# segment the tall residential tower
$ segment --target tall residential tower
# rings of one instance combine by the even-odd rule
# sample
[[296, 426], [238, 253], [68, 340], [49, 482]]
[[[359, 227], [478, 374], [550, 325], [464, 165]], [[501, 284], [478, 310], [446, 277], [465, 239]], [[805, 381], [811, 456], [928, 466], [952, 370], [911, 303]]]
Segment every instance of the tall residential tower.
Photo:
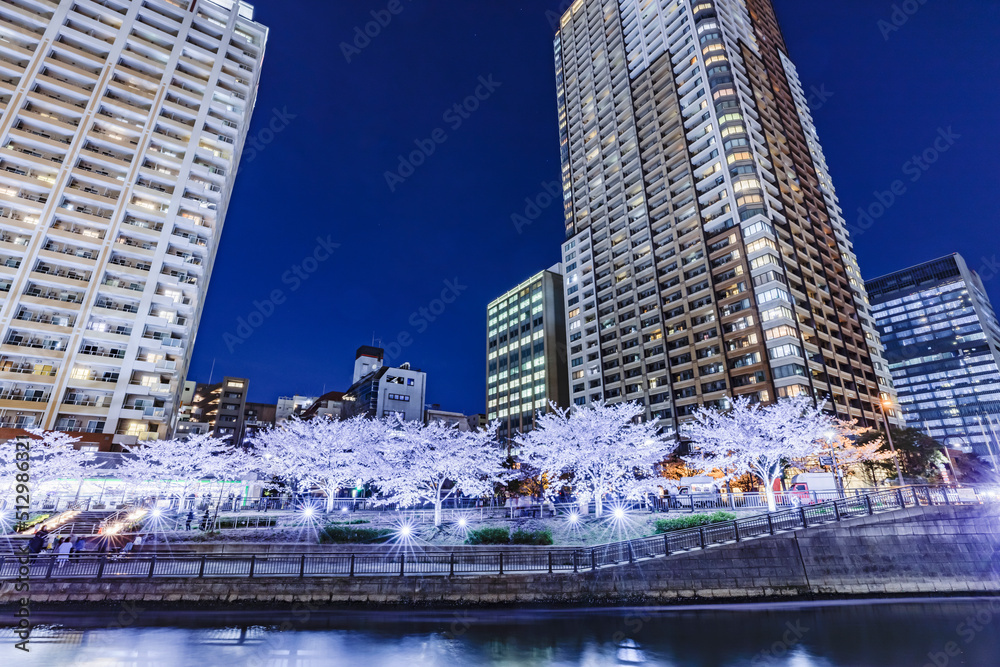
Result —
[[116, 443], [169, 436], [179, 400], [256, 93], [268, 29], [253, 21], [253, 7], [233, 0], [3, 0], [0, 4], [0, 368], [0, 425], [35, 425], [67, 431], [115, 434]]
[[644, 402], [649, 415], [676, 426], [701, 405], [725, 407], [733, 396], [748, 395], [765, 402], [806, 393], [824, 402], [841, 415], [874, 425], [881, 392], [892, 393], [860, 274], [804, 94], [768, 0], [577, 0], [562, 18], [555, 47], [567, 241], [563, 245], [572, 402], [581, 406], [597, 400]]

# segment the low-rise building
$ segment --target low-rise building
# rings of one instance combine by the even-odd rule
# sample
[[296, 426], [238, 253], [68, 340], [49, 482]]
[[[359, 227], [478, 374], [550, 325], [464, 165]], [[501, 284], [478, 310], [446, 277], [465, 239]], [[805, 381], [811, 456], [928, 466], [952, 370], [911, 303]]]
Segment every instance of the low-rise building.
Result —
[[383, 366], [384, 350], [363, 345], [357, 352], [353, 385], [344, 394], [341, 418], [349, 418], [360, 415], [379, 418], [397, 415], [405, 421], [423, 421], [426, 392], [426, 373], [417, 369], [411, 369], [409, 362], [396, 367]]

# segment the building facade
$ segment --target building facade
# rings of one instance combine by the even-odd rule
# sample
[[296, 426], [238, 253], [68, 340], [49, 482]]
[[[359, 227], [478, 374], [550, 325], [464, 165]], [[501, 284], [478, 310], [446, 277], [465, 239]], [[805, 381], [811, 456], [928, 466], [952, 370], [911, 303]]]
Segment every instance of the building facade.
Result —
[[274, 428], [276, 424], [276, 404], [255, 403], [247, 402], [244, 409], [243, 430], [243, 443], [248, 444], [258, 434], [262, 431]]
[[190, 404], [183, 404], [175, 431], [177, 436], [182, 437], [191, 435], [206, 434], [221, 438], [228, 438], [232, 444], [242, 444], [245, 434], [245, 417], [249, 384], [249, 380], [245, 378], [224, 377], [222, 382], [213, 384], [197, 383], [190, 392], [185, 388], [183, 395], [191, 395]]
[[949, 447], [973, 452], [991, 461], [990, 447], [996, 448], [991, 421], [1000, 421], [1000, 325], [979, 277], [958, 253], [868, 281], [867, 288], [902, 412], [908, 426], [924, 430]]
[[487, 415], [490, 422], [501, 421], [498, 436], [505, 438], [532, 430], [539, 411], [549, 411], [551, 401], [562, 407], [569, 406], [569, 391], [567, 370], [566, 328], [563, 277], [559, 264], [534, 276], [487, 305]]
[[347, 419], [358, 416], [366, 416], [372, 418], [382, 418], [398, 416], [405, 421], [424, 421], [424, 408], [426, 400], [426, 373], [417, 369], [411, 369], [409, 362], [396, 367], [380, 365], [385, 355], [381, 348], [363, 346], [357, 350], [354, 383], [342, 396], [341, 418]]
[[170, 436], [253, 106], [268, 30], [253, 20], [253, 7], [228, 0], [104, 0], [100, 3], [71, 0], [3, 0], [0, 9], [0, 243], [0, 424], [33, 425], [73, 432], [113, 434], [116, 444]]
[[789, 58], [770, 0], [579, 0], [563, 15], [555, 43], [566, 235], [563, 253], [572, 403], [632, 401], [645, 403], [648, 415], [676, 428], [700, 406], [726, 408], [734, 395], [766, 402], [805, 393], [843, 416], [877, 424], [879, 396], [893, 391], [852, 246], [795, 67]]

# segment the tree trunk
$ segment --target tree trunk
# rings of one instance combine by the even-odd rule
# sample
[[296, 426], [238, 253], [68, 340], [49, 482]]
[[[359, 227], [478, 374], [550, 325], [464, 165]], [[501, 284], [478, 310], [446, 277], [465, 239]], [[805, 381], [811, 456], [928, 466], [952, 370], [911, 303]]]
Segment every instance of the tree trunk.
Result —
[[769, 512], [773, 512], [776, 511], [776, 503], [775, 494], [773, 488], [773, 479], [769, 484], [765, 484], [765, 494], [767, 499]]
[[334, 506], [334, 501], [335, 499], [333, 494], [329, 490], [327, 493], [326, 513], [332, 513]]
[[602, 494], [598, 493], [594, 493], [595, 507], [595, 515], [597, 518], [601, 518], [603, 514]]
[[443, 501], [439, 496], [435, 501], [434, 510], [434, 515], [435, 527], [440, 527], [442, 523], [442, 509]]

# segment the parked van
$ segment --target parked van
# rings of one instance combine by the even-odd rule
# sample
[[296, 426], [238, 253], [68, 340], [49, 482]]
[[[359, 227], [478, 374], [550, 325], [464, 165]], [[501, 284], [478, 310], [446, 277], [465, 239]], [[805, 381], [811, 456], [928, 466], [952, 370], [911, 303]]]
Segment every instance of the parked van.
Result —
[[694, 476], [692, 477], [682, 477], [680, 483], [680, 488], [679, 493], [684, 494], [696, 494], [715, 493], [719, 491], [720, 487], [718, 481], [714, 478], [710, 476]]

